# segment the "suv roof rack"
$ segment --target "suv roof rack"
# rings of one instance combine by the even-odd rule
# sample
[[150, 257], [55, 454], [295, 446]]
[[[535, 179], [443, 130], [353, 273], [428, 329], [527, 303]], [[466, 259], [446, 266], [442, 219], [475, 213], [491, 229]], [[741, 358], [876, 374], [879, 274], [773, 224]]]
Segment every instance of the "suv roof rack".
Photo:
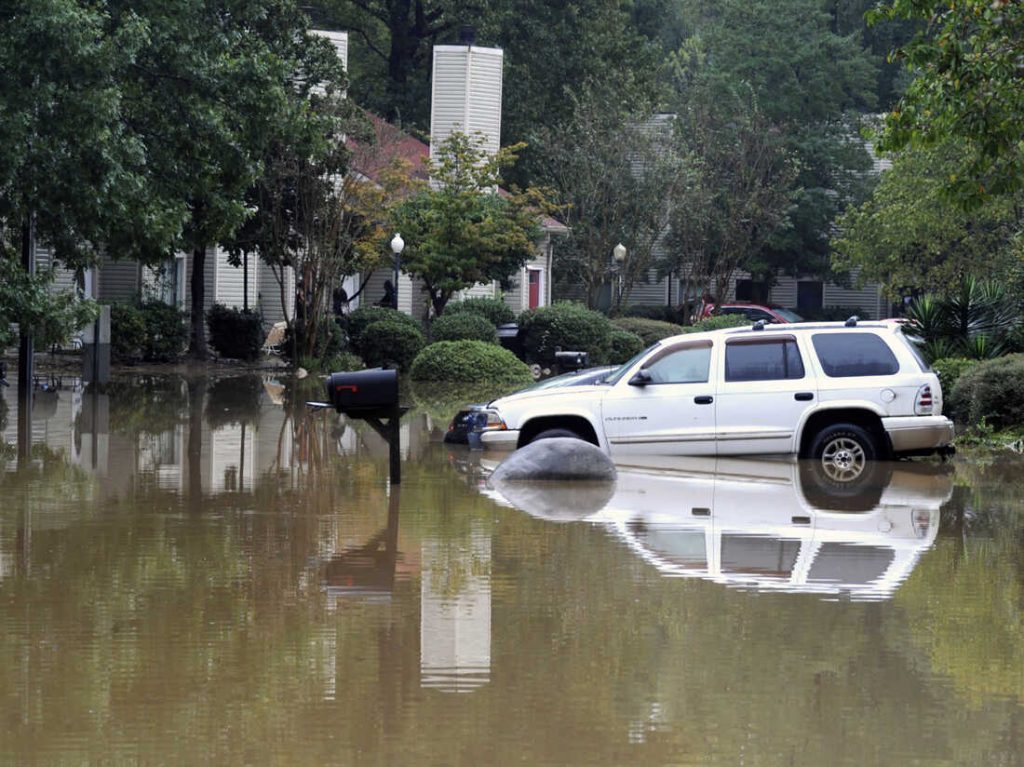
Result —
[[856, 315], [851, 315], [845, 322], [845, 327], [856, 327], [859, 320], [859, 317]]

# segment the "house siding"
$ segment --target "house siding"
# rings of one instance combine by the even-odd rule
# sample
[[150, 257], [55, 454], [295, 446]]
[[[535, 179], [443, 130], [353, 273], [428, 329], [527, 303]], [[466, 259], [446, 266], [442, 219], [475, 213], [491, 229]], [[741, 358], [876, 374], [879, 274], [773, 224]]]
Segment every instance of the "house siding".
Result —
[[469, 134], [482, 134], [485, 150], [492, 155], [500, 148], [503, 71], [503, 53], [500, 49], [458, 45], [434, 46], [432, 83], [431, 130], [431, 157], [435, 148], [457, 130]]
[[140, 290], [141, 268], [139, 263], [135, 261], [116, 261], [105, 254], [100, 261], [98, 296], [101, 301], [108, 302], [132, 302], [140, 299]]

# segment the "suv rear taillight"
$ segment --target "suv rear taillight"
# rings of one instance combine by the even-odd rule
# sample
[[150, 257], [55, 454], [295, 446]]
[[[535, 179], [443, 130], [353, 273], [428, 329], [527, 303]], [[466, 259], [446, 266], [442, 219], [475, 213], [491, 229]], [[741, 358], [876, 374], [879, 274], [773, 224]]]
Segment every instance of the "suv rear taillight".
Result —
[[934, 410], [934, 403], [932, 391], [930, 384], [925, 384], [920, 387], [915, 398], [915, 415], [932, 415]]

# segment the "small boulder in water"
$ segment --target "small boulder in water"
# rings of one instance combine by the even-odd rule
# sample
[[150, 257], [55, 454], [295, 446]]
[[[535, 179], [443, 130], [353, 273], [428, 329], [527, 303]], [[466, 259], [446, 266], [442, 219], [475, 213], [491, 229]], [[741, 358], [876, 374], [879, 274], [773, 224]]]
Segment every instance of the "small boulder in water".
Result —
[[602, 450], [589, 442], [569, 437], [555, 437], [535, 441], [514, 452], [493, 471], [489, 482], [493, 486], [499, 483], [513, 481], [551, 480], [562, 481], [584, 480], [595, 481], [614, 481], [616, 476], [615, 466], [610, 457]]

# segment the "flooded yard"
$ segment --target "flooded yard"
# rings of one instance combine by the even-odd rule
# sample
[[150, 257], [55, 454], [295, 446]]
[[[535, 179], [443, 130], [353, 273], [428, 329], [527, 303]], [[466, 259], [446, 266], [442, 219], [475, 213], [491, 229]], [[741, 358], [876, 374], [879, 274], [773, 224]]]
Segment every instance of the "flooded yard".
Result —
[[[798, 462], [700, 459], [621, 464], [615, 485], [488, 488], [486, 480], [498, 457], [441, 443], [451, 408], [412, 392], [401, 430], [402, 483], [389, 482], [388, 446], [368, 424], [304, 407], [309, 396], [256, 377], [201, 379], [142, 377], [119, 380], [102, 396], [65, 387], [36, 399], [32, 461], [18, 470], [14, 449], [0, 449], [0, 763], [495, 764], [851, 765], [1013, 765], [1024, 761], [1024, 459], [1005, 454], [879, 465], [856, 488], [836, 487]], [[5, 441], [14, 442], [15, 405], [9, 389]]]

